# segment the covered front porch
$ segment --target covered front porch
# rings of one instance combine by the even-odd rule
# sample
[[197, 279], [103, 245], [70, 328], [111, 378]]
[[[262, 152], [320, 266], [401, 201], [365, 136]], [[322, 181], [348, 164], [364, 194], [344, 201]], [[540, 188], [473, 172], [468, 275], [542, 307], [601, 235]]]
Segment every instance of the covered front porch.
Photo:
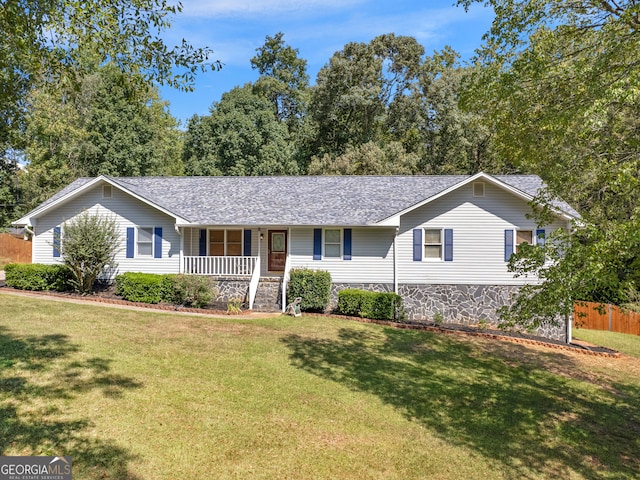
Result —
[[282, 279], [282, 303], [284, 309], [286, 301], [286, 286], [288, 281], [289, 263], [289, 231], [285, 228], [267, 228], [255, 227], [247, 228], [214, 226], [204, 227], [197, 228], [187, 227], [181, 229], [181, 239], [180, 272], [184, 274], [218, 277], [236, 277], [249, 279], [249, 308], [252, 309], [261, 277], [278, 277]]

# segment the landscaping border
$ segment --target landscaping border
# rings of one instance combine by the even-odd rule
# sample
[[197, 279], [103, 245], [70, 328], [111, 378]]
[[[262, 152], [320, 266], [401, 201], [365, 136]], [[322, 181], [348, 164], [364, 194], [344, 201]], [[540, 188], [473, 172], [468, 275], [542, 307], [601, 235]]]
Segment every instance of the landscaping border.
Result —
[[[595, 356], [614, 358], [622, 357], [620, 352], [603, 347], [581, 343], [574, 343], [568, 344], [548, 339], [540, 340], [539, 337], [527, 336], [517, 333], [510, 333], [499, 331], [480, 331], [476, 328], [467, 325], [447, 324], [441, 325], [412, 322], [395, 322], [387, 320], [379, 320], [332, 314], [311, 313], [305, 312], [306, 316], [340, 318], [358, 322], [381, 325], [401, 329], [418, 330], [449, 334], [474, 336], [499, 340], [528, 345], [535, 345], [560, 350]], [[222, 310], [203, 309], [161, 304], [148, 304], [92, 295], [81, 296], [70, 293], [47, 291], [26, 291], [3, 286], [2, 290], [28, 296], [37, 296], [54, 297], [71, 301], [76, 300], [118, 306], [134, 307], [144, 309], [172, 312], [213, 315], [217, 316], [242, 318], [242, 314], [238, 315], [232, 314]]]

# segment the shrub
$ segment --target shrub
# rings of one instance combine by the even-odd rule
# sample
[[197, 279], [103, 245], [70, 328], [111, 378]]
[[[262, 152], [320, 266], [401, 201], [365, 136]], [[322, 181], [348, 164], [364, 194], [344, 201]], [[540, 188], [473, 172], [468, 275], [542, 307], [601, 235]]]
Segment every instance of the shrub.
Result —
[[212, 280], [208, 277], [191, 275], [152, 274], [131, 272], [127, 272], [116, 276], [116, 294], [129, 301], [154, 304], [162, 302], [171, 303], [178, 305], [203, 308], [210, 304], [216, 295]]
[[65, 263], [71, 270], [74, 278], [73, 283], [76, 290], [82, 293], [90, 292], [93, 288], [96, 280], [107, 266], [113, 269], [117, 266], [115, 258], [119, 248], [120, 235], [115, 217], [96, 214], [92, 215], [85, 211], [63, 225], [63, 234], [53, 240], [58, 243], [61, 255]]
[[210, 277], [193, 275], [176, 275], [171, 278], [172, 284], [172, 301], [176, 304], [188, 306], [192, 306], [198, 308], [203, 308], [207, 306], [212, 302], [216, 295], [213, 281]]
[[7, 264], [5, 267], [6, 281], [6, 285], [17, 289], [39, 291], [46, 291], [50, 290], [61, 291], [71, 290], [72, 273], [67, 266], [59, 264], [50, 265], [40, 264]]
[[171, 275], [163, 275], [131, 272], [127, 272], [116, 276], [115, 282], [116, 286], [115, 293], [128, 301], [155, 304], [165, 301], [171, 296], [172, 288]]
[[402, 321], [405, 317], [402, 299], [399, 295], [391, 292], [373, 292], [355, 289], [345, 289], [338, 292], [338, 312], [345, 315], [358, 316], [365, 318]]
[[302, 311], [308, 311], [323, 312], [328, 308], [330, 300], [331, 277], [329, 271], [314, 270], [303, 268], [291, 269], [287, 293], [287, 303], [291, 303], [295, 298], [300, 297], [302, 300], [300, 307]]

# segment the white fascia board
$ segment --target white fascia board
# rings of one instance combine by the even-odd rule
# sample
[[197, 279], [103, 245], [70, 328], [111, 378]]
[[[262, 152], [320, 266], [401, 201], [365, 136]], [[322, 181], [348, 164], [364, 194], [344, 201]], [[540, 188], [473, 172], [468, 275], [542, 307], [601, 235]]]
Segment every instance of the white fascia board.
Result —
[[83, 185], [39, 209], [34, 210], [28, 215], [14, 222], [15, 225], [35, 225], [36, 219], [43, 214], [58, 207], [63, 204], [77, 197], [100, 182], [104, 182], [120, 190], [125, 192], [140, 201], [162, 212], [175, 219], [177, 224], [189, 224], [187, 220], [180, 217], [160, 206], [150, 201], [131, 191], [116, 181], [104, 175], [100, 175]]
[[[486, 181], [506, 191], [523, 200], [528, 202], [532, 201], [534, 197], [483, 172], [480, 172], [420, 202], [376, 223], [375, 225], [382, 226], [399, 226], [400, 222], [400, 217], [405, 214], [436, 200], [465, 185], [480, 180]], [[555, 213], [560, 217], [569, 220], [573, 219], [574, 217], [562, 211], [555, 209]]]

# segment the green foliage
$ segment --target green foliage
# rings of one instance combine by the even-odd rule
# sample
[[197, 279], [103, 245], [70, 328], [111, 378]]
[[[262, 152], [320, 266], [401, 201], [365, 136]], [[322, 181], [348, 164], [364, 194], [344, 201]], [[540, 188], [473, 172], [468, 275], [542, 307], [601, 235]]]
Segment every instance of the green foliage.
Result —
[[90, 292], [93, 288], [96, 279], [108, 269], [114, 270], [117, 266], [115, 258], [120, 248], [120, 232], [115, 218], [99, 214], [90, 214], [85, 211], [63, 224], [62, 237], [54, 240], [60, 243], [59, 250], [64, 262], [72, 272], [74, 289], [82, 293]]
[[252, 85], [248, 84], [241, 88], [237, 87], [223, 95], [220, 101], [213, 103], [210, 116], [191, 118], [186, 135], [183, 156], [186, 174], [191, 175], [296, 175], [300, 171], [295, 159], [295, 152], [286, 125], [278, 121], [273, 106], [267, 98], [255, 93]]
[[172, 281], [172, 299], [175, 304], [199, 308], [205, 308], [214, 300], [216, 293], [213, 280], [209, 277], [194, 275], [176, 275], [171, 277]]
[[30, 96], [30, 108], [26, 118], [26, 130], [24, 138], [25, 154], [29, 163], [27, 173], [21, 178], [26, 197], [32, 208], [78, 177], [104, 174], [113, 176], [174, 175], [183, 173], [181, 159], [181, 136], [175, 119], [165, 110], [166, 104], [159, 99], [157, 89], [144, 83], [140, 77], [128, 76], [119, 71], [114, 64], [107, 64], [80, 78], [76, 88], [51, 92], [46, 89], [34, 90]]
[[155, 304], [160, 303], [170, 303], [182, 306], [201, 308], [207, 307], [215, 297], [215, 289], [212, 281], [209, 277], [192, 275], [154, 274], [131, 272], [126, 272], [116, 276], [116, 295], [122, 296], [127, 301]]
[[171, 275], [163, 275], [132, 272], [126, 272], [116, 276], [115, 281], [116, 288], [115, 293], [119, 296], [128, 301], [144, 303], [155, 304], [163, 302], [173, 298], [173, 280]]
[[402, 298], [398, 295], [392, 292], [374, 292], [356, 289], [346, 289], [338, 292], [338, 312], [345, 315], [356, 316], [373, 319], [402, 321], [405, 317]]
[[72, 272], [67, 266], [63, 265], [25, 264], [7, 264], [4, 269], [6, 276], [6, 285], [17, 289], [39, 291], [46, 291], [50, 290], [61, 291], [66, 291], [72, 289]]
[[0, 10], [0, 31], [4, 32], [0, 39], [0, 99], [0, 144], [21, 130], [24, 112], [28, 104], [27, 93], [35, 87], [46, 86], [53, 89], [73, 85], [82, 72], [82, 60], [92, 54], [97, 66], [113, 60], [119, 69], [128, 74], [141, 74], [145, 81], [153, 81], [189, 90], [193, 84], [196, 73], [220, 65], [217, 61], [213, 65], [206, 63], [211, 51], [207, 48], [195, 48], [183, 39], [179, 46], [171, 47], [165, 43], [163, 32], [171, 26], [170, 18], [181, 11], [181, 4], [172, 5], [164, 0], [141, 0], [134, 2], [126, 0], [98, 0], [91, 2], [80, 2], [68, 0], [33, 1], [29, 0], [9, 0], [2, 3]]
[[331, 277], [328, 271], [306, 269], [306, 268], [291, 269], [287, 292], [287, 303], [292, 303], [295, 298], [300, 297], [302, 300], [300, 307], [302, 311], [323, 312], [328, 308], [330, 300]]

